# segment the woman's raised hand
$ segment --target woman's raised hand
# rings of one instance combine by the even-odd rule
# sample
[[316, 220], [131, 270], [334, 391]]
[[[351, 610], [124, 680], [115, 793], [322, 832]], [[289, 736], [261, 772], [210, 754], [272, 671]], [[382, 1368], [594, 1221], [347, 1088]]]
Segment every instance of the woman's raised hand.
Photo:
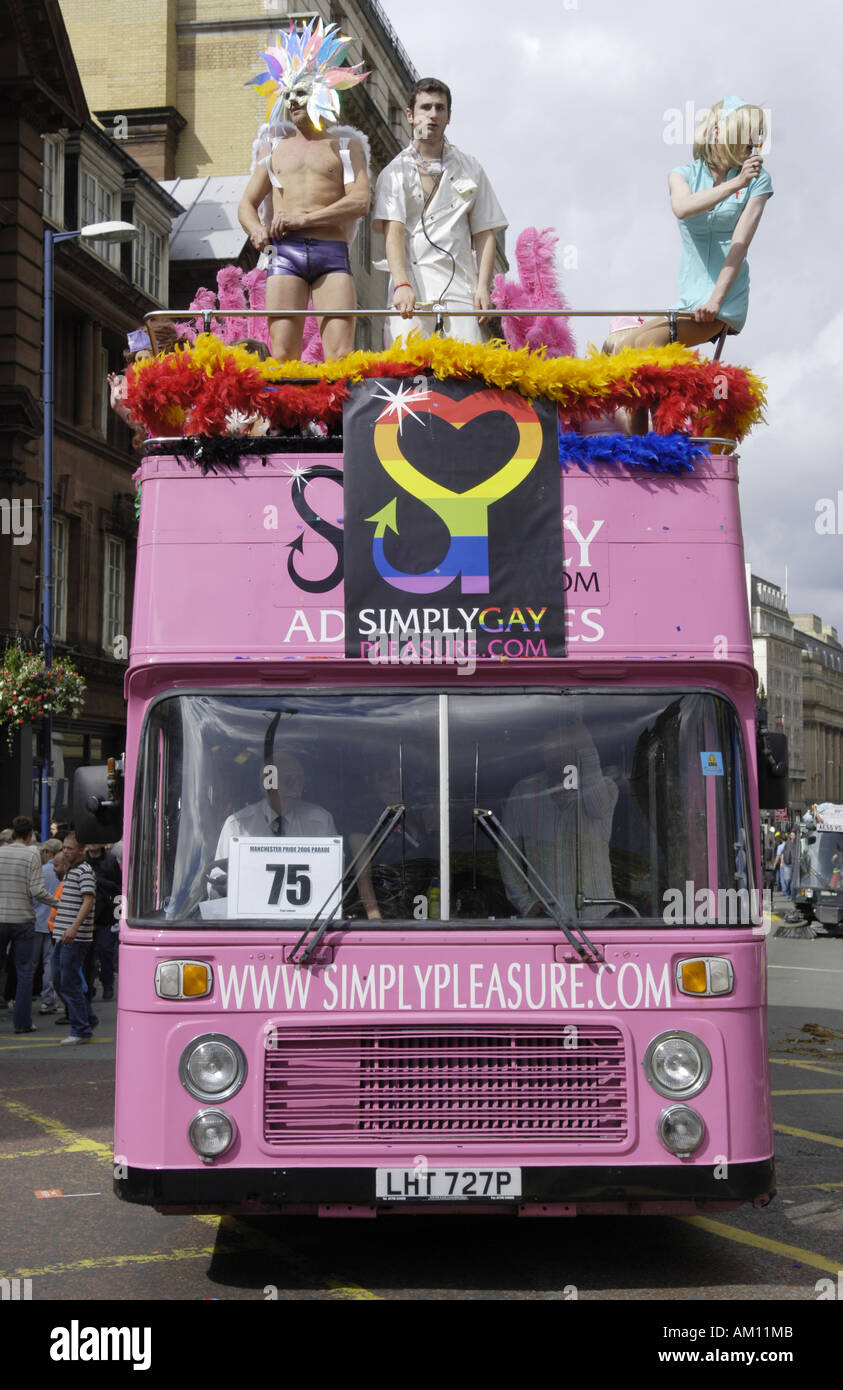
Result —
[[747, 186], [755, 178], [759, 176], [763, 165], [763, 160], [760, 155], [753, 154], [744, 161], [740, 172], [736, 177], [735, 182], [737, 187], [742, 188]]

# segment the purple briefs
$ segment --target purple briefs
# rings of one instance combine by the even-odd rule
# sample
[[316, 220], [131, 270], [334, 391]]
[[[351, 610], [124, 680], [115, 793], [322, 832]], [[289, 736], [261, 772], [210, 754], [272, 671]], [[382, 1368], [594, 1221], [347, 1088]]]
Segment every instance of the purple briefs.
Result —
[[324, 240], [309, 238], [284, 238], [280, 240], [272, 239], [267, 276], [278, 275], [294, 276], [303, 280], [309, 285], [326, 274], [339, 272], [351, 275], [348, 246], [344, 241]]

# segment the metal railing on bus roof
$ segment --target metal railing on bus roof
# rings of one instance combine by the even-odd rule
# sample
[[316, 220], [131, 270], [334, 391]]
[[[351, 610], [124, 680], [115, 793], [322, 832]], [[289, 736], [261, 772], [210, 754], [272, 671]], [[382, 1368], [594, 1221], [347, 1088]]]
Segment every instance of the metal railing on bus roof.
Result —
[[[436, 317], [435, 333], [444, 334], [444, 318], [467, 317], [490, 319], [508, 317], [546, 318], [565, 317], [620, 317], [662, 319], [671, 330], [671, 340], [675, 339], [676, 324], [681, 320], [694, 321], [694, 312], [665, 310], [650, 311], [588, 310], [566, 310], [535, 308], [523, 309], [449, 309], [446, 302], [424, 301], [416, 304], [413, 316]], [[230, 310], [208, 309], [165, 310], [149, 312], [144, 321], [149, 325], [153, 346], [158, 349], [152, 320], [202, 319], [204, 331], [210, 333], [212, 320], [226, 317], [249, 318], [297, 318], [318, 317], [345, 318], [402, 318], [396, 309], [365, 309], [321, 311], [310, 308], [302, 310], [254, 310], [245, 308]], [[725, 326], [720, 333], [712, 360], [719, 360], [728, 332]]]

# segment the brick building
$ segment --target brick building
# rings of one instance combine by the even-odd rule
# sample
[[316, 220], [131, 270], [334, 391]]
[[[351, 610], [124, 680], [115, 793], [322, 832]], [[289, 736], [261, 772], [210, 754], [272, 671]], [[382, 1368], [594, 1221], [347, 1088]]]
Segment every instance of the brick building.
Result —
[[[3, 517], [30, 518], [28, 527], [0, 535], [0, 647], [15, 639], [31, 650], [40, 646], [42, 475], [42, 308], [44, 227], [65, 231], [103, 220], [132, 220], [141, 232], [137, 243], [111, 246], [72, 240], [55, 247], [54, 640], [56, 659], [68, 653], [84, 674], [89, 691], [79, 720], [54, 720], [53, 758], [56, 780], [52, 805], [61, 817], [66, 812], [70, 773], [81, 761], [96, 761], [122, 749], [124, 724], [122, 685], [125, 658], [118, 636], [128, 636], [135, 530], [132, 474], [136, 466], [128, 429], [109, 409], [105, 374], [121, 365], [126, 333], [167, 298], [169, 227], [180, 208], [148, 174], [91, 120], [57, 0], [7, 0], [0, 13], [3, 58], [0, 95], [0, 485]], [[41, 754], [38, 725], [24, 725], [10, 762], [4, 739], [0, 743], [0, 823], [7, 824], [13, 814], [37, 810], [37, 775]]]
[[[214, 222], [213, 199], [229, 198], [218, 220], [233, 227], [219, 263], [255, 264], [254, 252], [232, 215], [248, 174], [253, 141], [263, 114], [263, 102], [244, 82], [259, 70], [258, 51], [276, 42], [277, 30], [319, 14], [325, 23], [337, 22], [355, 41], [347, 55], [348, 63], [363, 62], [372, 73], [365, 83], [341, 94], [343, 122], [364, 130], [372, 149], [372, 180], [411, 138], [404, 112], [406, 95], [418, 76], [377, 0], [344, 0], [341, 5], [325, 0], [303, 6], [296, 0], [135, 0], [131, 6], [93, 6], [89, 0], [60, 0], [88, 101], [103, 125], [126, 140], [126, 148], [158, 180], [242, 180], [235, 190], [167, 183], [173, 192], [205, 202], [196, 216], [200, 239]], [[383, 255], [383, 238], [372, 234], [368, 217], [361, 225], [351, 253], [360, 306], [381, 309], [386, 303], [386, 275], [371, 268]], [[174, 263], [173, 305], [182, 305], [200, 283], [213, 287], [216, 261], [201, 254], [201, 240], [187, 238], [188, 219], [180, 232], [179, 264]], [[381, 340], [379, 327], [358, 321], [358, 347], [376, 346]]]

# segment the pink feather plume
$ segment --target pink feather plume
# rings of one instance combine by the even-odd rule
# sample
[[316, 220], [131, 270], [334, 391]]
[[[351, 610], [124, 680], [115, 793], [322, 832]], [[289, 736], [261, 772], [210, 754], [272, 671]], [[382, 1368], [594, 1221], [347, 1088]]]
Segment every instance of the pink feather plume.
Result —
[[[248, 297], [249, 308], [257, 311], [265, 309], [266, 270], [256, 267], [243, 275], [243, 284]], [[268, 322], [265, 318], [250, 318], [249, 323], [249, 330], [247, 335], [270, 345]]]
[[[219, 310], [235, 310], [245, 309], [247, 305], [243, 284], [243, 271], [237, 265], [229, 265], [221, 268], [217, 275]], [[223, 341], [229, 344], [248, 336], [248, 319], [240, 316], [222, 319], [222, 329]]]
[[[200, 287], [196, 292], [189, 308], [198, 311], [212, 310], [218, 307], [216, 292], [206, 287]], [[219, 335], [221, 325], [219, 320], [211, 320], [211, 331]], [[197, 333], [204, 332], [204, 322], [200, 317], [195, 324]]]
[[[500, 309], [541, 309], [566, 310], [569, 306], [559, 287], [554, 250], [559, 238], [551, 227], [538, 231], [532, 226], [521, 233], [516, 244], [516, 259], [519, 275], [518, 282], [508, 281], [501, 275], [495, 277], [492, 296], [493, 305]], [[576, 352], [575, 343], [566, 318], [550, 318], [538, 314], [534, 317], [502, 319], [505, 339], [511, 348], [544, 348], [548, 356], [573, 356]]]

